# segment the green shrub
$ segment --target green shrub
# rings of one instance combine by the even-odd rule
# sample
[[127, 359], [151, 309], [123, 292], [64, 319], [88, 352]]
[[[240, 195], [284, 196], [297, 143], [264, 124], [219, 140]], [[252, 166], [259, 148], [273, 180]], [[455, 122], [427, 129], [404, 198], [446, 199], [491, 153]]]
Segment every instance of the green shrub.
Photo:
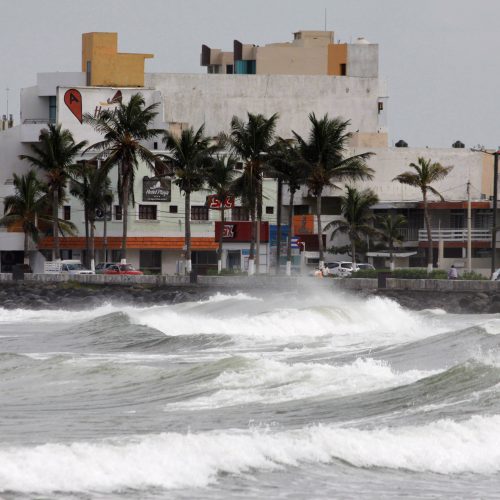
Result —
[[364, 270], [360, 270], [354, 273], [349, 277], [354, 278], [378, 278], [378, 274], [381, 272], [388, 273], [388, 277], [402, 279], [447, 279], [447, 272], [444, 270], [433, 270], [429, 275], [426, 269], [416, 268], [408, 268], [406, 269], [397, 269], [392, 272], [388, 269]]
[[362, 269], [364, 270], [359, 270], [353, 273], [348, 277], [351, 278], [372, 278], [377, 279], [380, 272], [389, 272], [389, 270], [387, 269]]
[[459, 279], [466, 280], [487, 280], [488, 278], [479, 273], [472, 271], [471, 272], [465, 271], [459, 277]]
[[409, 268], [410, 269], [397, 269], [392, 273], [392, 277], [396, 278], [407, 279], [447, 279], [447, 273], [445, 270], [437, 269], [428, 274], [426, 269], [417, 268], [413, 269]]

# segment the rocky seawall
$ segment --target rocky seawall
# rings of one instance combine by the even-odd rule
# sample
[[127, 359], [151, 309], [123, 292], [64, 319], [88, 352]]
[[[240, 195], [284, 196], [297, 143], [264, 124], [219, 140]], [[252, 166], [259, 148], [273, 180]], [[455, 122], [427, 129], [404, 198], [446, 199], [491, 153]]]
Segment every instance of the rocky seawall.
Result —
[[[167, 304], [204, 299], [219, 291], [232, 294], [241, 291], [251, 293], [252, 287], [236, 283], [224, 286], [197, 284], [179, 286], [173, 285], [158, 286], [147, 284], [104, 284], [96, 285], [74, 282], [57, 282], [12, 281], [8, 282], [0, 282], [0, 307], [8, 309], [63, 309], [74, 310], [91, 308], [108, 303], [135, 305], [144, 305]], [[500, 313], [500, 295], [497, 291], [481, 292], [459, 291], [404, 290], [384, 289], [366, 289], [362, 290], [342, 290], [343, 293], [351, 293], [355, 295], [387, 297], [398, 302], [401, 306], [414, 310], [439, 308], [451, 313]], [[282, 293], [283, 287], [270, 285], [269, 287], [259, 287], [258, 293]], [[330, 280], [322, 280], [321, 283], [313, 281], [314, 285], [319, 285], [326, 290], [331, 288]], [[295, 285], [298, 293], [308, 293], [307, 287]], [[288, 286], [288, 293], [292, 287]]]
[[442, 309], [449, 313], [461, 313], [492, 314], [500, 313], [500, 294], [497, 292], [477, 292], [410, 290], [395, 290], [383, 289], [381, 290], [374, 290], [367, 292], [358, 292], [367, 295], [375, 295], [389, 298], [397, 302], [403, 307], [414, 310], [431, 309]]
[[58, 309], [79, 310], [97, 307], [106, 303], [133, 305], [152, 305], [164, 303], [175, 303], [201, 299], [209, 296], [210, 292], [207, 287], [182, 287], [166, 286], [160, 287], [141, 285], [87, 285], [74, 282], [58, 283], [20, 282], [0, 283], [0, 307], [7, 309]]

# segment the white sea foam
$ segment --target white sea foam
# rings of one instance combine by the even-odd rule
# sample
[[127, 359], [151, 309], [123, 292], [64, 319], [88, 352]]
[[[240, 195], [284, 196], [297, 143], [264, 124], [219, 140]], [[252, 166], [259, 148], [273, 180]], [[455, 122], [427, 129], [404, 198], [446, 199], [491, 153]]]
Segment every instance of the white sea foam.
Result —
[[320, 339], [335, 348], [363, 348], [411, 341], [447, 331], [445, 321], [437, 327], [424, 317], [404, 309], [391, 300], [377, 297], [364, 300], [327, 293], [320, 297], [284, 298], [277, 297], [264, 301], [255, 301], [244, 298], [234, 300], [234, 296], [219, 296], [215, 303], [203, 302], [182, 304], [146, 310], [130, 309], [125, 310], [133, 323], [145, 325], [159, 330], [170, 336], [201, 334], [226, 334], [246, 345], [253, 346], [255, 342], [267, 344], [284, 344], [292, 342], [313, 342]]
[[320, 425], [300, 429], [277, 432], [266, 429], [213, 431], [195, 434], [170, 433], [91, 443], [49, 444], [33, 447], [4, 448], [0, 450], [0, 491], [43, 492], [60, 491], [64, 492], [113, 491], [129, 488], [140, 490], [153, 487], [166, 488], [203, 487], [216, 481], [219, 473], [239, 474], [251, 470], [275, 470], [304, 463], [328, 463], [338, 458], [357, 467], [378, 467], [450, 474], [469, 472], [490, 474], [500, 472], [500, 441], [498, 432], [500, 416], [482, 417], [476, 416], [462, 423], [444, 419], [426, 425], [367, 430]]
[[318, 396], [338, 397], [383, 389], [411, 383], [439, 372], [412, 370], [400, 373], [393, 371], [389, 365], [383, 361], [359, 358], [350, 364], [334, 365], [315, 363], [287, 363], [265, 359], [250, 361], [238, 371], [226, 371], [214, 380], [208, 382], [203, 390], [216, 391], [210, 395], [168, 405], [167, 409], [181, 409], [195, 410], [251, 403], [261, 403], [268, 404]]
[[59, 309], [53, 310], [8, 309], [0, 308], [0, 324], [5, 323], [38, 322], [43, 323], [68, 323], [85, 321], [112, 313], [121, 311], [121, 308], [106, 303], [105, 305], [92, 309], [76, 311], [71, 311]]

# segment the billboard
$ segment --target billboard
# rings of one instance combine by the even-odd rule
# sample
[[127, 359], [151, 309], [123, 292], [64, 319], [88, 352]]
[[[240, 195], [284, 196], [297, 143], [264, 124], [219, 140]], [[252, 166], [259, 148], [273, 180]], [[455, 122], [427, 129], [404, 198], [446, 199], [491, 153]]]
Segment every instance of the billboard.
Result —
[[143, 201], [150, 201], [171, 202], [171, 180], [164, 177], [149, 177], [145, 176], [143, 179]]

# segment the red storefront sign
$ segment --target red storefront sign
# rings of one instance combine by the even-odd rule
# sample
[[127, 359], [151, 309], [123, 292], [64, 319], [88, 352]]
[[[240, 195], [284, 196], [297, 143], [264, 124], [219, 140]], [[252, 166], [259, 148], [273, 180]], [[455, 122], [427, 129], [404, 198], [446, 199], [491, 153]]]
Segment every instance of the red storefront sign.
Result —
[[[250, 221], [225, 221], [223, 229], [221, 221], [215, 221], [215, 240], [218, 241], [222, 230], [223, 230], [223, 240], [229, 242], [251, 242], [252, 224]], [[260, 231], [260, 241], [266, 244], [269, 240], [269, 226], [268, 222], [261, 222]]]
[[[209, 209], [221, 209], [222, 207], [222, 200], [215, 195], [208, 195], [206, 201], [206, 205], [207, 205]], [[233, 197], [226, 197], [224, 200], [224, 208], [226, 209], [230, 209], [234, 207], [235, 202], [235, 198]]]

